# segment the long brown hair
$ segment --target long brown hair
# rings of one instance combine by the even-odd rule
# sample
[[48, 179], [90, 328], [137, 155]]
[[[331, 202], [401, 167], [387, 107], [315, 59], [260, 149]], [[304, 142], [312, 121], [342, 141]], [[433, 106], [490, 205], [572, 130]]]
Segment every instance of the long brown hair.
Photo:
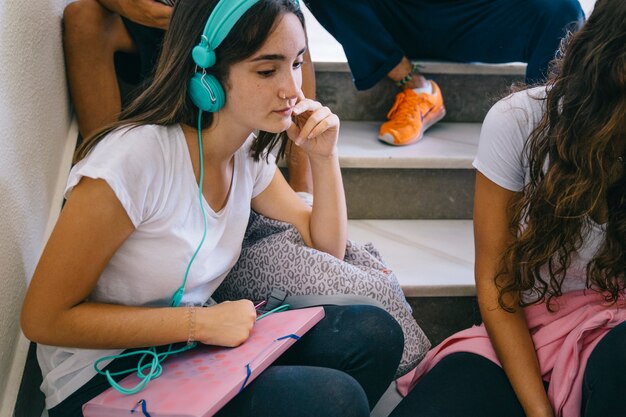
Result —
[[[197, 45], [207, 20], [219, 0], [176, 0], [169, 27], [165, 34], [162, 49], [151, 81], [143, 91], [120, 113], [118, 121], [103, 128], [84, 141], [75, 154], [75, 163], [83, 158], [111, 131], [124, 126], [137, 126], [149, 124], [169, 125], [181, 123], [196, 127], [198, 118], [198, 109], [192, 102], [187, 93], [189, 81], [196, 69], [191, 56], [192, 48]], [[216, 50], [217, 62], [206, 72], [213, 75], [227, 88], [229, 69], [234, 64], [242, 61], [251, 56], [260, 49], [272, 31], [279, 16], [288, 13], [296, 14], [304, 28], [304, 17], [295, 0], [260, 0], [242, 16]], [[282, 157], [287, 141], [285, 132], [277, 134], [261, 131], [252, 145], [252, 156], [258, 160], [265, 152], [280, 143], [278, 156]], [[201, 124], [203, 128], [209, 127], [213, 120], [213, 113], [203, 112]]]
[[526, 144], [530, 173], [530, 179], [512, 205], [511, 231], [517, 237], [503, 255], [502, 269], [496, 278], [500, 306], [511, 312], [514, 306], [505, 304], [506, 294], [531, 293], [531, 300], [519, 302], [521, 306], [544, 302], [551, 308], [552, 299], [562, 294], [561, 287], [574, 251], [580, 249], [595, 217], [608, 210], [605, 241], [587, 266], [587, 287], [603, 293], [607, 301], [616, 301], [626, 285], [626, 171], [622, 157], [626, 150], [626, 2], [621, 0], [598, 0], [593, 12], [581, 30], [566, 38], [553, 65], [544, 105], [545, 112]]

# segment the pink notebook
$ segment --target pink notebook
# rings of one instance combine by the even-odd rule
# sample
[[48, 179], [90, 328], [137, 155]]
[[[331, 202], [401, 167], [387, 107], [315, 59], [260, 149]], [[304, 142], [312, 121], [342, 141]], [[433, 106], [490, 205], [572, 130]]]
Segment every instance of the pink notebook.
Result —
[[[212, 416], [255, 378], [304, 334], [325, 316], [322, 306], [271, 314], [257, 322], [249, 339], [241, 346], [234, 348], [224, 348], [202, 345], [182, 354], [166, 359], [163, 363], [163, 372], [161, 376], [149, 382], [148, 386], [140, 392], [132, 395], [123, 395], [110, 388], [82, 406], [84, 417], [150, 416], [155, 417], [208, 417]], [[123, 387], [133, 387], [140, 380], [133, 374], [120, 381]]]

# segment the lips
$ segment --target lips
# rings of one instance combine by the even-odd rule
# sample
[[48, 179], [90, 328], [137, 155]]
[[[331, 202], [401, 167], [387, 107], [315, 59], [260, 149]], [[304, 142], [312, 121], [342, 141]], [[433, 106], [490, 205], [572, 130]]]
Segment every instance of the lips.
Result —
[[282, 109], [276, 110], [274, 110], [274, 114], [275, 113], [286, 116], [290, 116], [293, 110], [293, 108], [291, 107], [287, 107]]

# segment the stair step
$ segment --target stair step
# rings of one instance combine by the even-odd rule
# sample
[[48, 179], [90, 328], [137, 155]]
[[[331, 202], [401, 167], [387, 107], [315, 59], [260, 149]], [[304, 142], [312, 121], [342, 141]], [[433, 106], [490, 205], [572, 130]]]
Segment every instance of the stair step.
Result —
[[468, 220], [350, 220], [348, 224], [348, 234], [350, 239], [357, 242], [371, 242], [378, 249], [389, 268], [393, 270], [413, 311], [414, 317], [434, 346], [452, 334], [481, 322], [481, 318], [475, 295], [474, 274], [474, 255], [472, 222]]
[[414, 145], [404, 146], [392, 146], [378, 140], [378, 130], [381, 122], [353, 121], [342, 121], [338, 146], [341, 168], [424, 169], [473, 169], [472, 162], [477, 152], [481, 123], [438, 123], [428, 130], [420, 141]]
[[395, 273], [406, 297], [470, 297], [475, 295], [473, 229], [471, 220], [350, 220], [348, 224], [348, 235], [351, 240], [364, 243], [371, 242], [379, 251], [385, 262]]
[[[377, 136], [379, 122], [348, 121], [342, 122], [338, 147], [348, 210], [348, 218], [353, 219], [472, 219], [472, 212], [475, 171], [471, 165], [477, 150], [480, 127], [478, 123], [439, 123], [428, 130], [421, 141], [413, 145], [397, 147], [378, 141]], [[283, 174], [287, 174], [282, 162]]]
[[440, 123], [431, 128], [417, 144], [400, 147], [391, 146], [377, 140], [379, 122], [348, 122], [342, 122], [339, 144], [340, 161], [346, 194], [349, 219], [471, 219], [472, 213], [475, 171], [471, 165], [477, 150], [480, 127], [478, 123]]
[[[500, 67], [494, 65], [449, 63], [438, 65], [431, 66], [447, 72], [423, 72], [427, 77], [437, 82], [441, 89], [447, 111], [446, 120], [452, 122], [481, 122], [491, 106], [501, 98], [511, 93], [511, 86], [524, 80], [523, 75], [518, 74], [519, 67], [504, 65]], [[343, 120], [384, 120], [395, 99], [398, 89], [389, 79], [384, 79], [372, 88], [364, 91], [358, 91], [353, 84], [350, 72], [346, 72], [347, 63], [328, 65], [316, 63], [317, 100], [328, 106]], [[448, 68], [457, 68], [454, 71]]]

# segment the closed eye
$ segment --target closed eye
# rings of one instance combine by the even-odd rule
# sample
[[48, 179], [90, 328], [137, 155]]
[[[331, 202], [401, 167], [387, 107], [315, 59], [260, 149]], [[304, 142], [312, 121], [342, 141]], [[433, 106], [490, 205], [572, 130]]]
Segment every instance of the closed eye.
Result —
[[276, 71], [272, 69], [272, 70], [257, 71], [257, 74], [261, 75], [263, 77], [268, 77], [274, 74], [275, 72]]

